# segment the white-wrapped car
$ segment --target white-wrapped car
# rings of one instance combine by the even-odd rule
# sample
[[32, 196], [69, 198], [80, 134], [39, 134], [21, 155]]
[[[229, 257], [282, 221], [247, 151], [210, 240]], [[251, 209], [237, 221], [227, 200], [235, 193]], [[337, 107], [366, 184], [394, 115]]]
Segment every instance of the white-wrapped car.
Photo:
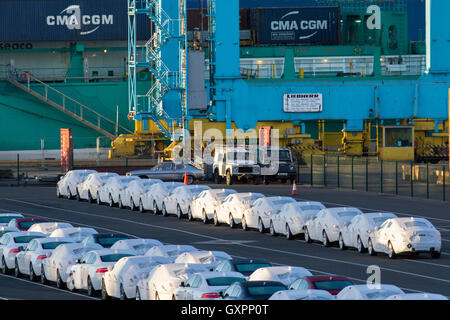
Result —
[[89, 252], [81, 259], [77, 261], [77, 263], [69, 268], [69, 276], [67, 280], [67, 288], [72, 291], [81, 289], [86, 290], [89, 296], [93, 296], [102, 289], [102, 280], [103, 274], [107, 272], [109, 267], [113, 267], [115, 263], [121, 259], [121, 258], [134, 255], [132, 251], [124, 250], [100, 249], [102, 250], [93, 250]]
[[163, 246], [163, 245], [159, 240], [153, 239], [145, 239], [139, 238], [137, 239], [128, 239], [120, 240], [114, 243], [111, 247], [111, 249], [115, 249], [128, 250], [133, 251], [135, 255], [139, 256], [143, 255], [151, 249], [150, 248]]
[[292, 266], [275, 266], [269, 267], [260, 268], [256, 270], [249, 276], [248, 281], [278, 281], [282, 283], [286, 286], [288, 286], [297, 279], [301, 277], [308, 276], [312, 276], [311, 272], [306, 269], [307, 268]]
[[16, 256], [15, 261], [15, 276], [18, 277], [22, 274], [24, 275], [28, 275], [30, 280], [34, 281], [41, 276], [43, 270], [42, 266], [43, 262], [59, 245], [74, 242], [69, 238], [51, 238], [48, 237], [44, 238], [40, 238], [31, 240], [23, 251], [19, 252]]
[[0, 238], [0, 262], [2, 273], [5, 274], [9, 273], [13, 269], [15, 269], [15, 259], [17, 254], [22, 251], [26, 247], [28, 243], [34, 239], [41, 238], [46, 238], [47, 235], [39, 232], [20, 231], [16, 232], [12, 232], [6, 233]]
[[245, 282], [246, 280], [242, 274], [237, 272], [202, 272], [191, 275], [187, 281], [180, 284], [180, 285], [174, 292], [175, 300], [209, 300], [218, 299], [221, 293], [222, 293], [231, 285], [236, 282]]
[[279, 291], [273, 294], [268, 300], [335, 300], [335, 297], [328, 292], [329, 291], [312, 289], [308, 289], [306, 290], [285, 290]]
[[201, 219], [205, 224], [214, 217], [214, 211], [222, 202], [226, 198], [231, 194], [236, 194], [237, 192], [232, 189], [213, 189], [209, 190], [206, 190], [202, 192], [193, 200], [191, 205], [191, 209], [188, 213], [188, 220], [191, 221], [195, 219]]
[[141, 179], [136, 176], [117, 176], [108, 179], [98, 190], [97, 199], [97, 204], [107, 203], [111, 207], [112, 207], [119, 202], [119, 196], [121, 191], [126, 188], [131, 181]]
[[18, 213], [0, 213], [0, 227], [2, 227], [7, 226], [12, 219], [23, 218], [25, 217], [22, 214]]
[[174, 263], [182, 263], [203, 264], [208, 265], [211, 271], [220, 263], [225, 260], [231, 260], [232, 258], [230, 255], [223, 251], [210, 251], [199, 250], [195, 251], [187, 252], [181, 254], [175, 259]]
[[45, 222], [41, 223], [37, 223], [32, 225], [28, 230], [30, 232], [40, 232], [45, 234], [48, 236], [54, 231], [57, 229], [68, 228], [74, 228], [72, 227], [74, 226], [69, 223], [61, 222]]
[[[221, 223], [232, 224], [239, 224], [243, 222], [244, 212], [257, 200], [264, 197], [264, 195], [260, 193], [235, 193], [237, 194], [232, 194], [225, 198], [219, 206], [215, 208], [213, 219], [214, 217], [214, 223], [217, 225]], [[246, 230], [247, 225], [244, 220], [242, 227]]]
[[369, 235], [368, 246], [369, 254], [374, 255], [378, 252], [385, 253], [392, 259], [398, 254], [403, 253], [430, 253], [432, 258], [439, 258], [441, 251], [441, 234], [429, 221], [423, 218], [417, 218], [411, 217], [409, 218], [395, 218], [386, 220], [380, 227], [376, 227], [374, 231]]
[[336, 296], [336, 300], [384, 300], [390, 296], [400, 294], [404, 294], [403, 290], [394, 285], [378, 284], [380, 285], [371, 285], [363, 284], [361, 285], [356, 285], [348, 286], [341, 290]]
[[164, 245], [162, 246], [155, 246], [147, 251], [145, 254], [147, 256], [158, 256], [165, 257], [170, 259], [173, 263], [177, 257], [182, 254], [186, 252], [189, 252], [198, 251], [198, 249], [190, 245]]
[[133, 256], [131, 257], [126, 257], [122, 258], [115, 264], [113, 268], [109, 267], [107, 272], [103, 275], [102, 286], [102, 299], [105, 300], [109, 299], [110, 297], [119, 298], [120, 300], [133, 299], [136, 297], [136, 286], [138, 282], [144, 278], [158, 265], [170, 263], [169, 258], [159, 257], [137, 256]]
[[386, 300], [448, 300], [448, 298], [440, 294], [426, 293], [406, 293], [404, 294], [399, 294], [393, 295], [387, 298]]
[[270, 232], [272, 235], [277, 234], [281, 234], [285, 235], [287, 239], [291, 239], [295, 236], [304, 233], [304, 227], [306, 222], [314, 218], [320, 210], [327, 208], [320, 202], [304, 201], [298, 202], [291, 202], [284, 205], [279, 209], [278, 214], [272, 215]]
[[185, 264], [174, 263], [168, 264], [159, 265], [150, 272], [148, 276], [138, 282], [136, 290], [136, 300], [175, 300], [174, 294], [175, 290], [179, 287], [181, 283], [186, 281], [189, 277], [191, 275], [195, 273], [209, 271], [208, 266], [203, 264]]
[[72, 239], [73, 242], [81, 242], [88, 236], [92, 234], [96, 234], [98, 233], [95, 229], [87, 227], [76, 227], [72, 228], [63, 228], [55, 229], [49, 236], [49, 238], [59, 237], [63, 237]]
[[159, 179], [139, 179], [130, 182], [125, 188], [120, 191], [119, 195], [118, 208], [129, 207], [134, 212], [139, 206], [140, 197], [144, 194], [149, 191], [150, 187], [155, 184], [163, 183], [163, 181]]
[[86, 246], [80, 243], [68, 243], [59, 245], [48, 258], [43, 261], [43, 273], [46, 281], [55, 282], [58, 288], [65, 288], [69, 273], [69, 268], [76, 263], [77, 260], [82, 258], [88, 251], [104, 249], [100, 244], [90, 244]]
[[147, 209], [151, 211], [155, 214], [159, 213], [162, 208], [164, 199], [169, 196], [173, 189], [174, 189], [185, 184], [181, 182], [164, 182], [160, 184], [155, 184], [151, 186], [149, 190], [140, 197], [139, 204], [139, 211], [144, 213]]
[[85, 180], [89, 174], [98, 172], [94, 170], [71, 170], [61, 177], [57, 184], [56, 188], [57, 198], [65, 197], [71, 199], [76, 196], [77, 192], [77, 186]]
[[118, 173], [100, 172], [96, 172], [88, 175], [84, 181], [78, 185], [77, 190], [77, 200], [86, 200], [90, 203], [93, 203], [97, 198], [99, 188], [103, 186], [109, 178], [118, 176]]
[[341, 228], [346, 225], [348, 225], [353, 218], [358, 215], [364, 213], [357, 208], [351, 207], [338, 207], [336, 208], [329, 208], [321, 210], [314, 219], [309, 220], [305, 225], [305, 240], [308, 244], [311, 240], [321, 241], [324, 246], [329, 246], [330, 243], [337, 242], [341, 233]]
[[202, 185], [184, 185], [173, 189], [171, 193], [163, 200], [162, 211], [162, 215], [166, 216], [170, 214], [176, 214], [179, 219], [186, 215], [190, 209], [191, 201], [192, 203], [193, 198], [199, 194], [203, 191], [212, 189], [208, 186]]
[[358, 248], [357, 249], [360, 253], [364, 252], [368, 246], [369, 235], [374, 231], [376, 227], [380, 227], [387, 219], [395, 218], [397, 217], [395, 214], [386, 212], [375, 212], [373, 213], [367, 213], [355, 216], [348, 225], [344, 225], [341, 230], [341, 234], [339, 238], [339, 247], [342, 249], [346, 249], [348, 247]]

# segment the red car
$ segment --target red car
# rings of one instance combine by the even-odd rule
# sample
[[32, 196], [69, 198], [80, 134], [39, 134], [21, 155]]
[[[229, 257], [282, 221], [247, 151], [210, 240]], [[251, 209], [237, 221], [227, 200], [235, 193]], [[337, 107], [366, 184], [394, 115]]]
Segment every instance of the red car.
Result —
[[306, 276], [298, 279], [292, 283], [289, 287], [290, 290], [301, 290], [316, 289], [328, 291], [331, 295], [337, 295], [342, 289], [346, 287], [354, 284], [351, 280], [346, 277], [340, 276]]
[[20, 218], [16, 219], [12, 219], [9, 223], [7, 227], [17, 228], [20, 231], [27, 231], [33, 224], [45, 222], [50, 222], [46, 219], [42, 218]]

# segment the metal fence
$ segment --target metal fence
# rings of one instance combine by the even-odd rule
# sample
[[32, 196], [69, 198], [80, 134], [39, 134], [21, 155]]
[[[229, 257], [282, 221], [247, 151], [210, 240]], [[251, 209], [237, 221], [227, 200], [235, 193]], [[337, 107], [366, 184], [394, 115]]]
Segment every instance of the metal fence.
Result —
[[380, 193], [446, 201], [450, 200], [450, 172], [448, 163], [436, 164], [422, 164], [406, 161], [398, 161], [380, 160], [375, 158], [359, 157], [351, 157], [340, 155], [315, 155], [311, 154], [298, 161], [298, 182], [302, 184], [309, 184], [313, 186], [321, 186]]

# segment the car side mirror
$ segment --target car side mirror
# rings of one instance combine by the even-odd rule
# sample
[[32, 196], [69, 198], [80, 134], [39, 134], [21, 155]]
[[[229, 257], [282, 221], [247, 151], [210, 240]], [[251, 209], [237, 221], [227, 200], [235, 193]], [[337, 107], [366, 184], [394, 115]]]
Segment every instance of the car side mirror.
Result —
[[19, 246], [18, 249], [19, 251], [23, 251], [26, 249], [22, 246]]
[[81, 262], [82, 264], [81, 259], [77, 259], [76, 262], [77, 264], [81, 264]]
[[181, 282], [180, 285], [180, 287], [185, 287], [185, 283], [183, 282]]
[[222, 291], [221, 290], [218, 294], [220, 298], [221, 296], [223, 299], [224, 295]]

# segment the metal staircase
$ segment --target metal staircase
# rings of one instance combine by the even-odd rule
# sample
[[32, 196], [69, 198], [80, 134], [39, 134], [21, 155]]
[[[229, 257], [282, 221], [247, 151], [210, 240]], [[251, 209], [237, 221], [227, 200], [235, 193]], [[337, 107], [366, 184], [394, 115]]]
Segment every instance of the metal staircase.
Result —
[[[129, 112], [134, 115], [134, 120], [152, 120], [159, 128], [162, 133], [167, 139], [172, 140], [172, 129], [177, 119], [171, 118], [164, 109], [163, 104], [163, 99], [168, 92], [172, 90], [178, 91], [184, 98], [186, 89], [186, 82], [184, 69], [186, 65], [186, 61], [185, 54], [181, 52], [186, 42], [186, 38], [185, 29], [181, 27], [185, 20], [184, 5], [183, 12], [177, 19], [173, 19], [162, 9], [161, 0], [128, 0], [128, 37], [129, 57], [128, 61], [129, 73]], [[170, 40], [178, 40], [181, 57], [178, 70], [170, 70], [165, 63], [162, 53], [162, 47]], [[153, 24], [154, 28], [154, 32], [151, 38], [142, 46], [138, 46], [136, 40], [136, 16], [140, 14], [147, 16]], [[136, 88], [136, 72], [138, 68], [147, 68], [153, 77], [153, 83], [150, 89], [143, 95], [138, 95]], [[179, 2], [184, 4], [184, 0]]]
[[9, 73], [8, 80], [9, 82], [18, 88], [32, 95], [47, 104], [64, 113], [103, 135], [113, 140], [118, 136], [120, 128], [121, 133], [133, 133], [130, 130], [109, 119], [88, 107], [52, 87], [31, 75], [29, 72], [19, 74], [17, 70], [13, 70]]

